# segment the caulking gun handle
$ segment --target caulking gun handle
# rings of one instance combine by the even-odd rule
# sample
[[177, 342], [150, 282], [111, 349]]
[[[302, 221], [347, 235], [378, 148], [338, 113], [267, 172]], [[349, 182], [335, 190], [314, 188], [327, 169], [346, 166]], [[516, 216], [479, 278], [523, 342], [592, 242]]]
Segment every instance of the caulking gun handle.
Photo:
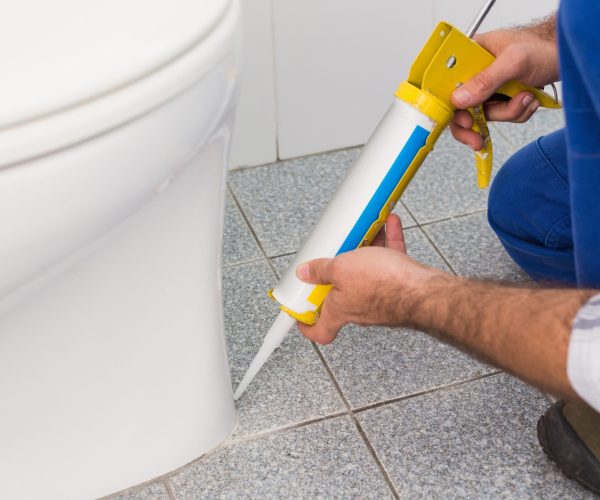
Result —
[[477, 173], [477, 183], [479, 188], [483, 189], [489, 185], [493, 163], [493, 148], [490, 134], [484, 112], [481, 104], [467, 110], [473, 116], [473, 130], [481, 135], [484, 141], [484, 147], [480, 150], [475, 152], [475, 162]]
[[541, 106], [546, 108], [555, 109], [561, 108], [561, 105], [556, 95], [554, 98], [542, 90], [528, 85], [523, 84], [517, 81], [513, 80], [502, 85], [496, 92], [496, 93], [505, 95], [509, 97], [513, 97], [523, 91], [527, 91], [533, 94], [534, 98], [539, 101]]
[[[482, 105], [478, 105], [468, 110], [472, 115], [474, 124], [473, 130], [481, 135], [484, 141], [484, 148], [475, 152], [475, 160], [477, 172], [477, 182], [479, 188], [484, 188], [489, 185], [493, 163], [493, 150], [491, 138], [483, 110]], [[525, 85], [517, 81], [509, 81], [498, 89], [496, 93], [504, 95], [508, 97], [513, 97], [523, 91], [527, 91], [533, 94], [535, 99], [537, 99], [542, 107], [556, 109], [562, 107], [557, 99], [552, 97], [543, 91], [533, 87]]]

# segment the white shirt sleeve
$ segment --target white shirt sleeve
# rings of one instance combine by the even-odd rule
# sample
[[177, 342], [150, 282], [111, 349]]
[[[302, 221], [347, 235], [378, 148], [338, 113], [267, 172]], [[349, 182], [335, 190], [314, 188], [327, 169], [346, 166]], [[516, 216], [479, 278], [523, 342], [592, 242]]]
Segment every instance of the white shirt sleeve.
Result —
[[567, 374], [574, 391], [595, 410], [600, 412], [600, 293], [590, 299], [578, 312], [574, 320], [569, 343], [567, 363]]

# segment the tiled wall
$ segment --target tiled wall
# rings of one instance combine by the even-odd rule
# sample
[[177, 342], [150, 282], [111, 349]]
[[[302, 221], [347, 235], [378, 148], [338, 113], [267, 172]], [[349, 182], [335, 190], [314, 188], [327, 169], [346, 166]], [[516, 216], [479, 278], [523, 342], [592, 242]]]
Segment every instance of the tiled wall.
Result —
[[[405, 78], [409, 65], [436, 22], [444, 19], [465, 30], [484, 0], [421, 0], [417, 2], [393, 0], [243, 0], [246, 62], [232, 156], [232, 166], [255, 165], [364, 143], [388, 105], [393, 91], [398, 83]], [[531, 2], [516, 0], [498, 0], [481, 31], [525, 21], [551, 13], [557, 6], [559, 0], [538, 0]]]

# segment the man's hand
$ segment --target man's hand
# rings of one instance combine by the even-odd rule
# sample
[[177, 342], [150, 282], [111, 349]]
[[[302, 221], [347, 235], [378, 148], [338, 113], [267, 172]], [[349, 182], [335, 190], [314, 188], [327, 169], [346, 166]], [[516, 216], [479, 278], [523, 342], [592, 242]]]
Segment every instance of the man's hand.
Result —
[[390, 215], [387, 220], [385, 230], [379, 233], [372, 246], [339, 255], [333, 259], [318, 259], [300, 265], [297, 270], [297, 275], [301, 280], [315, 284], [332, 284], [333, 288], [324, 301], [319, 319], [313, 327], [298, 322], [299, 329], [307, 338], [321, 344], [327, 344], [333, 341], [342, 327], [348, 323], [363, 325], [411, 325], [411, 308], [422, 292], [424, 283], [431, 278], [445, 273], [418, 263], [407, 256], [400, 218], [396, 215]]
[[467, 82], [454, 92], [452, 99], [454, 105], [459, 109], [450, 125], [451, 132], [456, 139], [475, 150], [481, 150], [484, 145], [482, 137], [472, 130], [473, 120], [471, 116], [465, 109], [483, 103], [487, 120], [495, 121], [526, 122], [539, 107], [540, 103], [528, 92], [521, 92], [508, 101], [502, 102], [487, 101], [501, 85], [511, 80], [516, 80], [535, 87], [542, 87], [559, 79], [557, 46], [555, 36], [555, 15], [536, 25], [518, 29], [498, 30], [475, 36], [475, 41], [495, 56], [496, 60], [490, 66]]

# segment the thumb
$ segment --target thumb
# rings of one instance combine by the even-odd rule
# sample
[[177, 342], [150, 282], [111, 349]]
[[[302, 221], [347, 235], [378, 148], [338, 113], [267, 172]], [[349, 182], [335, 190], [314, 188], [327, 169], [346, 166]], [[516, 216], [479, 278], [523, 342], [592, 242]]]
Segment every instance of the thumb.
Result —
[[474, 76], [452, 93], [452, 102], [458, 109], [465, 109], [482, 103], [492, 96], [501, 85], [516, 77], [516, 66], [507, 52], [501, 54], [490, 66]]
[[330, 344], [336, 337], [339, 331], [346, 323], [331, 315], [328, 309], [324, 304], [319, 318], [315, 324], [311, 326], [298, 322], [298, 328], [305, 337], [312, 341], [322, 345]]
[[314, 284], [330, 284], [332, 281], [331, 265], [332, 259], [321, 258], [306, 262], [299, 265], [296, 270], [297, 277], [302, 281]]
[[386, 221], [386, 247], [397, 250], [403, 253], [407, 253], [402, 224], [400, 217], [395, 214], [390, 214]]

